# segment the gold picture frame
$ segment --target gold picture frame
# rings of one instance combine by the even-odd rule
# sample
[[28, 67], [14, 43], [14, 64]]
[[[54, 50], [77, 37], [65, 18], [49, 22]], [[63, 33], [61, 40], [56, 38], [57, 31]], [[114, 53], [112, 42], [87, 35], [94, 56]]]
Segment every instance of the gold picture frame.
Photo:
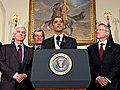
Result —
[[[89, 14], [90, 12], [90, 29], [89, 38], [85, 39], [77, 39], [76, 37], [77, 43], [78, 46], [83, 45], [88, 45], [96, 43], [96, 36], [95, 32], [96, 24], [95, 26], [96, 22], [95, 7], [95, 0], [88, 0], [90, 5], [89, 4], [90, 9]], [[35, 22], [34, 19], [34, 6], [35, 8], [34, 4], [35, 2], [34, 1], [36, 0], [30, 0], [30, 4], [29, 7], [30, 5], [29, 16], [29, 32], [28, 43], [29, 45], [33, 45], [34, 43], [33, 38], [32, 35], [33, 37], [34, 25], [35, 27], [34, 22]]]

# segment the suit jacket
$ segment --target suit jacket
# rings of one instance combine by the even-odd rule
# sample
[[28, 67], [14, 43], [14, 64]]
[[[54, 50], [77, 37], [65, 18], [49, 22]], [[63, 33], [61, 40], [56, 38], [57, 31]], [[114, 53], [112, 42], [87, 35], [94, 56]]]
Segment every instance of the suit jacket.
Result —
[[1, 48], [2, 44], [0, 41], [0, 46]]
[[35, 50], [35, 46], [33, 46], [32, 49]]
[[[102, 60], [100, 59], [99, 50], [98, 43], [92, 45], [88, 47], [89, 61], [90, 65], [91, 75], [92, 80], [90, 85], [88, 89], [88, 90], [120, 90], [120, 89], [118, 89], [118, 75], [119, 77], [118, 73], [120, 68], [120, 48], [118, 44], [107, 42], [107, 44], [105, 50], [103, 54], [103, 56]], [[103, 76], [108, 78], [112, 83], [107, 83], [109, 84], [105, 87], [106, 86], [102, 87], [97, 81], [96, 83], [96, 78], [99, 76]]]
[[[2, 74], [1, 79], [1, 88], [0, 90], [34, 90], [34, 89], [30, 81], [31, 71], [32, 66], [33, 54], [33, 50], [30, 48], [24, 45], [24, 56], [23, 63], [21, 64], [18, 53], [16, 49], [14, 42], [13, 44], [4, 45], [1, 47], [0, 60], [0, 66]], [[21, 73], [23, 74], [24, 72], [27, 76], [27, 78], [26, 78], [20, 83], [19, 83], [14, 79], [13, 78], [13, 77], [16, 72]], [[1, 55], [2, 53], [2, 57]]]
[[[36, 50], [38, 48], [35, 49], [35, 45], [31, 48], [34, 50]], [[39, 49], [41, 49], [40, 47]]]
[[[60, 49], [77, 49], [77, 44], [75, 39], [70, 37], [68, 37], [64, 35], [63, 34], [63, 39], [60, 46]], [[53, 37], [47, 39], [42, 42], [41, 49], [55, 49], [54, 39], [54, 35]]]

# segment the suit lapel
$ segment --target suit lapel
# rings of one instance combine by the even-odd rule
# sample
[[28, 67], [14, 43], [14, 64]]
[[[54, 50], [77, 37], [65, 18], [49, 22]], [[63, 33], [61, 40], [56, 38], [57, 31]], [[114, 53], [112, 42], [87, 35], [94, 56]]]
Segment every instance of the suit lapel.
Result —
[[19, 57], [19, 55], [16, 48], [15, 44], [13, 43], [11, 46], [11, 50], [15, 57], [18, 62], [21, 63]]
[[111, 48], [111, 43], [107, 42], [107, 44], [105, 50], [103, 54], [102, 60], [100, 59], [100, 55], [99, 51], [98, 42], [97, 42], [94, 47], [94, 50], [97, 56], [99, 61], [101, 62], [102, 61], [103, 63], [104, 59], [104, 58], [109, 50], [110, 46]]
[[49, 44], [51, 44], [51, 48], [54, 49], [55, 49], [55, 47], [54, 36], [50, 39], [50, 42], [53, 42]]
[[26, 63], [28, 59], [27, 58], [29, 53], [26, 46], [24, 44], [24, 53], [23, 64], [25, 64]]
[[111, 43], [107, 42], [105, 50], [103, 54], [102, 60], [103, 62], [104, 58], [109, 50], [110, 46], [111, 48]]
[[94, 50], [97, 56], [99, 61], [101, 61], [100, 58], [99, 50], [98, 43], [99, 42], [97, 42], [94, 47]]
[[62, 40], [60, 47], [60, 49], [64, 49], [63, 48], [66, 42], [67, 38], [64, 34]]

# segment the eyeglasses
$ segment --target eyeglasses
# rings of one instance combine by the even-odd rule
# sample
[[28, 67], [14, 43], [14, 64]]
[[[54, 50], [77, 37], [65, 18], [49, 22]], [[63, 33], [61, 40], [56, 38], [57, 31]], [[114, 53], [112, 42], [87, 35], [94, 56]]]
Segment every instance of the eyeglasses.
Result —
[[96, 29], [96, 33], [98, 31], [107, 31], [104, 29]]
[[33, 35], [36, 37], [44, 37], [41, 35]]

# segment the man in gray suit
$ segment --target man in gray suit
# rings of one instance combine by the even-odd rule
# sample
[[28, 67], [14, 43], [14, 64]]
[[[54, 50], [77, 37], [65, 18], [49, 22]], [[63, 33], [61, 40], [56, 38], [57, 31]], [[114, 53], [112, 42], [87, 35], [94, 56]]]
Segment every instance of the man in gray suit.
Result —
[[16, 26], [16, 27], [14, 31], [13, 36], [15, 38], [15, 42], [13, 44], [9, 44], [1, 46], [0, 61], [0, 66], [2, 74], [1, 79], [1, 90], [34, 90], [34, 89], [30, 81], [31, 72], [33, 56], [33, 50], [25, 45], [23, 43], [26, 36], [26, 30], [24, 26], [20, 25]]

